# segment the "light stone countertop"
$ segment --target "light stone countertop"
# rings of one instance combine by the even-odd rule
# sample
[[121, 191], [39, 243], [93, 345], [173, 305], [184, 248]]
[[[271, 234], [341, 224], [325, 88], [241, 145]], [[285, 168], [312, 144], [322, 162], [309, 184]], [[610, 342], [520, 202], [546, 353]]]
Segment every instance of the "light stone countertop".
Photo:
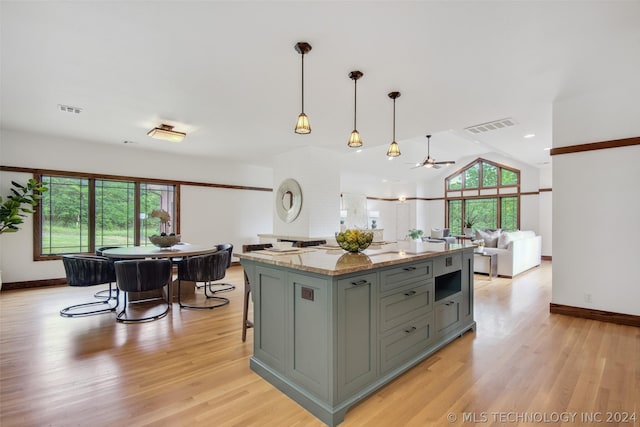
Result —
[[334, 276], [375, 269], [409, 262], [423, 260], [450, 253], [460, 252], [465, 249], [472, 250], [474, 246], [467, 244], [456, 244], [434, 243], [415, 241], [401, 241], [377, 246], [373, 249], [370, 248], [361, 253], [349, 253], [341, 249], [328, 249], [321, 247], [308, 247], [292, 253], [285, 252], [276, 254], [268, 250], [234, 254], [241, 260], [247, 260], [304, 271]]

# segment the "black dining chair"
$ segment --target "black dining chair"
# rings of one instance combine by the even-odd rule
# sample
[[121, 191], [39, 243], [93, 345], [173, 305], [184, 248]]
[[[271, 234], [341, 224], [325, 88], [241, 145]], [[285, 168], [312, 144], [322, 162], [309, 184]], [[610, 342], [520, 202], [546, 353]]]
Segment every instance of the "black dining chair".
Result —
[[[171, 287], [172, 265], [170, 259], [134, 259], [114, 262], [117, 286], [124, 296], [124, 302], [121, 311], [117, 313], [116, 320], [125, 323], [130, 323], [156, 320], [166, 316], [171, 306]], [[166, 300], [162, 296], [128, 302], [128, 292], [143, 292], [162, 289], [167, 286], [167, 293]], [[153, 309], [155, 314], [138, 317], [132, 317], [126, 313], [133, 305], [137, 308], [144, 307], [145, 312], [149, 309], [148, 304], [155, 301]], [[158, 306], [165, 306], [163, 311], [154, 310]], [[163, 303], [157, 305], [159, 301]]]
[[[113, 262], [105, 257], [86, 255], [64, 255], [62, 259], [68, 286], [82, 287], [108, 284], [107, 294], [98, 301], [95, 301], [69, 306], [60, 310], [60, 315], [64, 317], [75, 317], [112, 312], [116, 310], [117, 304], [118, 289], [111, 286], [116, 280], [115, 272]], [[115, 299], [116, 305], [110, 303]]]
[[[102, 298], [117, 299], [115, 292], [111, 292], [111, 285], [110, 289], [106, 289], [96, 292], [94, 295], [95, 298]], [[104, 251], [108, 249], [114, 249], [122, 247], [120, 246], [104, 246], [95, 249], [95, 255], [97, 256], [104, 257]], [[121, 259], [117, 258], [106, 257], [110, 260], [111, 263]], [[116, 285], [113, 290], [118, 290]], [[115, 285], [115, 280], [113, 284]], [[114, 273], [115, 275], [115, 268]]]
[[[199, 289], [207, 285], [209, 294], [212, 294], [220, 292], [224, 292], [233, 290], [237, 287], [230, 283], [224, 283], [216, 282], [218, 283], [213, 283], [198, 285], [195, 287]], [[232, 261], [233, 248], [233, 244], [229, 243], [224, 243], [216, 245], [217, 251], [227, 251], [229, 255], [227, 265], [227, 269], [231, 267]]]
[[[248, 315], [249, 301], [251, 297], [251, 286], [246, 272], [244, 272], [244, 293], [242, 329], [242, 341], [245, 342], [246, 340], [246, 332], [248, 328], [253, 328], [253, 322], [248, 319]], [[274, 246], [270, 243], [266, 243], [262, 244], [249, 244], [243, 245], [243, 253], [250, 252], [260, 250], [268, 249]]]
[[[202, 255], [188, 257], [182, 260], [178, 265], [178, 303], [181, 308], [204, 309], [212, 309], [229, 304], [229, 299], [217, 296], [209, 292], [211, 283], [223, 279], [226, 274], [226, 270], [229, 264], [229, 252], [225, 250], [221, 250], [213, 253]], [[200, 282], [205, 282], [203, 287], [206, 299], [204, 303], [200, 305], [182, 302], [181, 281]], [[205, 304], [209, 299], [218, 302], [211, 304]]]

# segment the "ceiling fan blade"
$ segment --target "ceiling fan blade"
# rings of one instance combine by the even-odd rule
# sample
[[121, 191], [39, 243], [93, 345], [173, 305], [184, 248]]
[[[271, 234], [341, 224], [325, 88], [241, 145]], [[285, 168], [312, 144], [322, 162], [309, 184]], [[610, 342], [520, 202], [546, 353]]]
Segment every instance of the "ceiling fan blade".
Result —
[[450, 165], [455, 164], [455, 161], [438, 161], [440, 162], [436, 162], [433, 164], [440, 165]]

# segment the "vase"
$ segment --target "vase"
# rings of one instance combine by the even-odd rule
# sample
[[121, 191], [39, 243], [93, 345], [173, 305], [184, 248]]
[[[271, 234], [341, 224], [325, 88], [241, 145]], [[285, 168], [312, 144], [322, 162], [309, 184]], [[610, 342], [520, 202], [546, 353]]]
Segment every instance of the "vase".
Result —
[[181, 239], [181, 235], [164, 235], [166, 236], [158, 235], [149, 236], [149, 240], [150, 240], [152, 244], [161, 248], [167, 248], [179, 243]]

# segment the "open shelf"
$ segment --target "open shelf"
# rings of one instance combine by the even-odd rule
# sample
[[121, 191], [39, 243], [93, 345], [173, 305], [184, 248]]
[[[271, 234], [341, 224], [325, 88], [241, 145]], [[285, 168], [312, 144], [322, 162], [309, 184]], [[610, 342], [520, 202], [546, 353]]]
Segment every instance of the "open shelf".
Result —
[[462, 288], [462, 275], [461, 269], [450, 273], [435, 277], [435, 301], [438, 301], [460, 292], [461, 292]]

